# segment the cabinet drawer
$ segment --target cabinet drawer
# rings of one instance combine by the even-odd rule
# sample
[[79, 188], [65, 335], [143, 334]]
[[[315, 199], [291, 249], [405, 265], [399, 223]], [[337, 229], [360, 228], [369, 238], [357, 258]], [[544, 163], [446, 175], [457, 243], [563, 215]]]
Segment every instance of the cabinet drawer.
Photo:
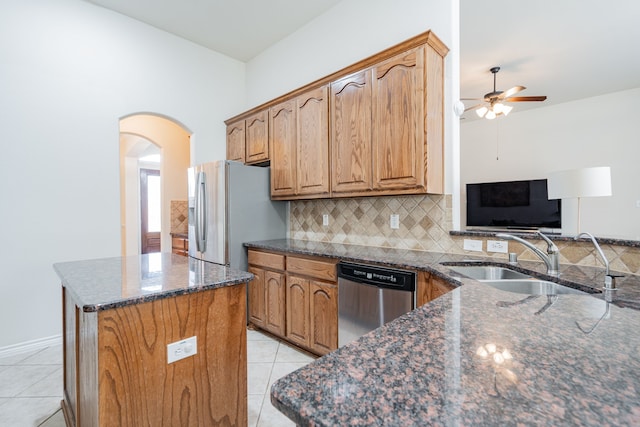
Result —
[[181, 238], [177, 237], [173, 237], [172, 240], [172, 248], [179, 249], [188, 249], [188, 240]]
[[329, 261], [295, 257], [291, 256], [287, 256], [287, 272], [316, 278], [334, 282], [337, 280], [336, 271], [336, 261]]
[[260, 266], [272, 269], [280, 270], [284, 270], [285, 266], [285, 259], [284, 255], [277, 254], [250, 250], [248, 252], [248, 264], [253, 265]]

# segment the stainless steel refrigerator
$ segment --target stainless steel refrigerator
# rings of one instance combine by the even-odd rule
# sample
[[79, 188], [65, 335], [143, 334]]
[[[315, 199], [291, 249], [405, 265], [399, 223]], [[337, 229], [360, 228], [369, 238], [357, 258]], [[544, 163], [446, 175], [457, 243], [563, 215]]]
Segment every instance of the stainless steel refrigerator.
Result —
[[248, 166], [234, 161], [217, 161], [196, 166], [188, 169], [189, 245], [189, 253], [191, 257], [241, 270], [247, 270], [247, 257], [243, 242], [250, 241], [285, 238], [287, 227], [287, 202], [270, 201], [270, 186], [269, 168], [265, 167]]

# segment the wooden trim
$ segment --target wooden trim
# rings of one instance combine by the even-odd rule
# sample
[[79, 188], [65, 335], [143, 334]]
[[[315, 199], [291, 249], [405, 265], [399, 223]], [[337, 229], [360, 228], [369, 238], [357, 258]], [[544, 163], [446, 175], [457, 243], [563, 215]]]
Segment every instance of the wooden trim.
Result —
[[248, 264], [262, 267], [275, 270], [284, 271], [285, 269], [285, 255], [277, 254], [269, 252], [263, 252], [250, 249], [248, 252]]
[[306, 276], [314, 278], [326, 280], [335, 283], [337, 279], [336, 265], [338, 261], [334, 260], [324, 260], [308, 258], [304, 258], [293, 256], [287, 256], [287, 273], [298, 275]]
[[295, 97], [305, 92], [330, 83], [345, 76], [369, 67], [412, 48], [425, 44], [429, 45], [442, 57], [446, 56], [449, 50], [443, 42], [430, 30], [389, 48], [333, 73], [267, 102], [226, 120], [224, 123], [228, 125], [234, 122], [248, 117], [255, 113]]

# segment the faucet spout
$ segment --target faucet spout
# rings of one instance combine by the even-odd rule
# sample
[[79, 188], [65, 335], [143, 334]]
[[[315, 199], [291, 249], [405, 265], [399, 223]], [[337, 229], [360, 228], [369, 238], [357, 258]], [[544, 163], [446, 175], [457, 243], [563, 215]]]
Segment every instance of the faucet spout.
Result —
[[573, 239], [576, 240], [582, 237], [589, 237], [594, 245], [597, 251], [602, 259], [605, 266], [605, 284], [604, 288], [607, 290], [616, 290], [615, 277], [610, 274], [609, 266], [609, 262], [597, 241], [595, 237], [590, 233], [586, 232], [582, 232]]
[[559, 273], [559, 251], [556, 245], [546, 236], [540, 232], [536, 233], [547, 243], [547, 253], [544, 252], [531, 243], [523, 239], [513, 235], [505, 233], [500, 233], [496, 234], [496, 237], [507, 240], [513, 240], [522, 244], [534, 252], [545, 264], [547, 268], [547, 274], [556, 275]]

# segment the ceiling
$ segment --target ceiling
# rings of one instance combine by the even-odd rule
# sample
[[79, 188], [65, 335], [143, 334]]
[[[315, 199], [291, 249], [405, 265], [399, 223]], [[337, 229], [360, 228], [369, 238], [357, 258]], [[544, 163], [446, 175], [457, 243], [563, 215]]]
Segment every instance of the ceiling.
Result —
[[[513, 104], [514, 112], [640, 87], [640, 1], [636, 0], [585, 1], [581, 0], [539, 0], [526, 2], [513, 0], [460, 0], [460, 54], [461, 81], [460, 96], [464, 98], [480, 98], [494, 88], [490, 67], [501, 66], [497, 78], [497, 90], [505, 90], [518, 84], [528, 88], [518, 95], [547, 95], [547, 101]], [[331, 8], [342, 0], [233, 0], [85, 0], [98, 5], [116, 11], [239, 60], [245, 62]], [[468, 111], [463, 117], [472, 120], [477, 116]], [[468, 107], [478, 102], [464, 101]]]
[[261, 52], [331, 8], [342, 0], [178, 0], [85, 0], [92, 3], [120, 13], [176, 35], [241, 61], [246, 62]]

